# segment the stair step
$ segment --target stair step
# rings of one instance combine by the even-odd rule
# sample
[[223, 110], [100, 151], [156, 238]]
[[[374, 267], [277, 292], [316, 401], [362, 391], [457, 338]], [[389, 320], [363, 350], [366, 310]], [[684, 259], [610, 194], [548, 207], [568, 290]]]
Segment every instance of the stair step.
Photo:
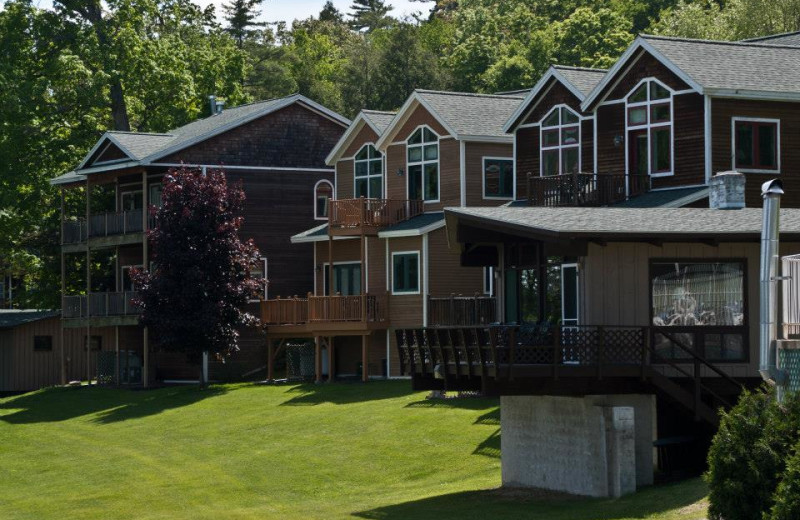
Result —
[[678, 403], [683, 406], [689, 411], [696, 414], [699, 418], [716, 428], [719, 426], [719, 414], [715, 409], [700, 401], [697, 411], [695, 408], [695, 402], [694, 395], [690, 392], [686, 390], [666, 376], [652, 369], [651, 368], [649, 376], [651, 383], [668, 395]]

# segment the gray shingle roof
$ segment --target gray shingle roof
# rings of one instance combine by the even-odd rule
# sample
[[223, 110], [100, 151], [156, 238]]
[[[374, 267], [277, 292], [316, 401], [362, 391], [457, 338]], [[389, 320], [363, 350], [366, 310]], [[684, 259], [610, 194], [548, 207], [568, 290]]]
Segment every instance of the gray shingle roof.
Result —
[[362, 110], [364, 115], [378, 130], [379, 136], [387, 128], [397, 112], [378, 111], [368, 110]]
[[409, 232], [419, 232], [427, 227], [443, 221], [444, 219], [444, 212], [432, 212], [430, 213], [426, 213], [398, 223], [392, 226], [385, 228], [380, 231], [379, 236], [382, 236], [386, 233]]
[[503, 131], [504, 124], [524, 99], [520, 96], [473, 94], [469, 93], [417, 90], [416, 92], [420, 97], [458, 136], [499, 137], [511, 137]]
[[78, 174], [74, 171], [71, 171], [54, 178], [50, 180], [50, 184], [56, 186], [61, 186], [75, 183], [80, 182], [85, 182], [87, 178], [83, 175]]
[[[530, 235], [560, 239], [593, 238], [635, 239], [640, 238], [707, 239], [730, 240], [743, 238], [756, 239], [760, 238], [763, 211], [759, 208], [747, 208], [739, 210], [719, 210], [703, 208], [541, 208], [495, 207], [491, 208], [449, 208], [445, 210], [448, 217], [459, 217], [464, 219], [495, 224], [494, 229], [501, 227], [511, 233], [520, 232]], [[782, 209], [780, 219], [782, 237], [800, 238], [800, 209]]]
[[743, 90], [782, 93], [797, 93], [800, 82], [800, 47], [775, 45], [766, 43], [730, 42], [685, 39], [656, 36], [641, 36], [644, 40], [697, 83], [704, 89]]
[[640, 208], [677, 207], [694, 202], [708, 196], [708, 187], [702, 186], [685, 188], [651, 191], [631, 198], [625, 201], [615, 204], [614, 207]]
[[800, 47], [800, 31], [791, 32], [771, 35], [742, 40], [742, 42], [758, 42], [770, 44], [794, 46]]
[[0, 311], [0, 329], [7, 329], [44, 319], [61, 316], [59, 311], [37, 310], [12, 310], [4, 309]]
[[325, 239], [328, 237], [328, 225], [327, 223], [319, 225], [307, 230], [292, 236], [290, 241], [293, 243], [300, 243]]
[[589, 94], [605, 75], [608, 70], [602, 69], [596, 69], [576, 67], [571, 67], [559, 65], [552, 66], [568, 81], [585, 96]]

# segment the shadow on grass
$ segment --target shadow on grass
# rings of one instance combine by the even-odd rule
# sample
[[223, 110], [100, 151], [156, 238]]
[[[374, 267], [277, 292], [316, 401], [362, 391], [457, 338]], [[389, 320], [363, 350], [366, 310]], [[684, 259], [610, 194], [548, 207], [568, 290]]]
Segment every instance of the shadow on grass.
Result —
[[501, 455], [501, 431], [499, 428], [485, 440], [479, 444], [473, 452], [473, 455], [480, 455], [492, 458], [496, 458], [499, 459]]
[[186, 406], [227, 392], [224, 387], [213, 386], [202, 390], [194, 386], [189, 387], [172, 387], [149, 391], [136, 391], [107, 388], [53, 388], [22, 395], [16, 398], [11, 398], [0, 404], [0, 421], [12, 424], [20, 424], [58, 422], [89, 415], [96, 415], [95, 422], [105, 424], [136, 419], [158, 414], [167, 410]]
[[478, 411], [491, 409], [488, 413], [477, 420], [477, 425], [482, 418], [496, 413], [499, 421], [499, 400], [495, 398], [482, 398], [468, 397], [466, 398], [428, 399], [412, 402], [405, 406], [408, 408], [417, 408], [448, 409], [455, 408]]
[[588, 499], [534, 490], [514, 490], [504, 489], [464, 492], [444, 495], [353, 513], [357, 518], [389, 520], [412, 518], [416, 520], [477, 519], [499, 519], [596, 520], [615, 520], [645, 518], [660, 513], [682, 511], [694, 518], [704, 518], [704, 504], [696, 504], [707, 495], [707, 489], [700, 479], [693, 479], [688, 481], [660, 486], [649, 487], [633, 495], [617, 499]]
[[280, 406], [313, 406], [326, 403], [333, 404], [347, 404], [397, 398], [414, 394], [409, 381], [371, 381], [367, 383], [357, 382], [342, 382], [315, 384], [303, 384], [290, 387], [285, 393], [291, 398], [284, 402]]

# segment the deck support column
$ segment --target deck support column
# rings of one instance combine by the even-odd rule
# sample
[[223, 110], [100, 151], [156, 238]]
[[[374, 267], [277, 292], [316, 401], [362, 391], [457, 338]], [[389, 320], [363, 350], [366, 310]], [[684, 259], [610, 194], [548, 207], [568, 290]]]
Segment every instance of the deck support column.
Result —
[[[142, 246], [142, 261], [143, 269], [149, 269], [149, 264], [148, 237], [147, 233], [148, 229], [148, 197], [147, 172], [142, 170], [142, 198], [143, 202], [142, 211], [142, 227], [143, 231]], [[143, 336], [143, 384], [144, 388], [149, 388], [149, 331], [145, 326]]]
[[362, 335], [362, 381], [367, 382], [369, 378], [368, 369], [368, 352], [369, 336], [365, 335]]
[[321, 337], [316, 335], [314, 339], [315, 343], [315, 383], [318, 384], [322, 382], [322, 368]]
[[333, 297], [334, 293], [334, 286], [335, 288], [334, 279], [333, 256], [332, 251], [333, 237], [329, 235], [328, 244], [328, 295]]
[[336, 370], [334, 341], [334, 337], [329, 337], [328, 349], [329, 351], [329, 371], [328, 382], [331, 383], [334, 381], [335, 377], [335, 368]]
[[67, 381], [66, 361], [65, 348], [64, 320], [63, 311], [64, 306], [63, 302], [66, 295], [66, 288], [65, 275], [66, 265], [65, 254], [63, 249], [64, 239], [65, 205], [65, 197], [63, 186], [60, 190], [61, 235], [60, 238], [60, 258], [61, 280], [61, 294], [62, 302], [61, 307], [62, 311], [60, 325], [60, 376], [61, 386], [66, 385]]
[[115, 372], [114, 379], [117, 387], [121, 385], [120, 370], [120, 354], [119, 331], [119, 327], [118, 325], [114, 327], [115, 329]]
[[87, 175], [86, 194], [86, 211], [87, 233], [86, 262], [86, 323], [87, 323], [85, 344], [86, 352], [86, 361], [87, 385], [91, 386], [91, 328], [91, 252], [89, 242], [89, 238], [91, 225], [90, 218], [90, 197], [91, 189], [89, 179]]
[[144, 389], [149, 387], [149, 331], [146, 326], [143, 331], [143, 370], [142, 368], [143, 385]]
[[547, 258], [544, 252], [544, 246], [540, 243], [538, 247], [537, 261], [538, 291], [538, 300], [539, 310], [538, 321], [543, 322], [546, 316], [547, 294]]
[[268, 338], [267, 341], [268, 356], [267, 365], [267, 383], [274, 383], [274, 346], [272, 338]]

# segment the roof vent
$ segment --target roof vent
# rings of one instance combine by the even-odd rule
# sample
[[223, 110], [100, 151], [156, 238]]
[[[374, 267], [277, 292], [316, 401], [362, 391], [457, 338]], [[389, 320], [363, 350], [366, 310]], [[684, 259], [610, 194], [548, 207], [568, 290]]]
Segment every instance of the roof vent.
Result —
[[210, 95], [209, 98], [210, 115], [214, 116], [219, 114], [223, 112], [225, 102], [217, 99], [215, 95]]
[[745, 207], [745, 177], [742, 173], [734, 171], [727, 171], [716, 174], [710, 181], [709, 192], [709, 204], [712, 209], [741, 209]]

